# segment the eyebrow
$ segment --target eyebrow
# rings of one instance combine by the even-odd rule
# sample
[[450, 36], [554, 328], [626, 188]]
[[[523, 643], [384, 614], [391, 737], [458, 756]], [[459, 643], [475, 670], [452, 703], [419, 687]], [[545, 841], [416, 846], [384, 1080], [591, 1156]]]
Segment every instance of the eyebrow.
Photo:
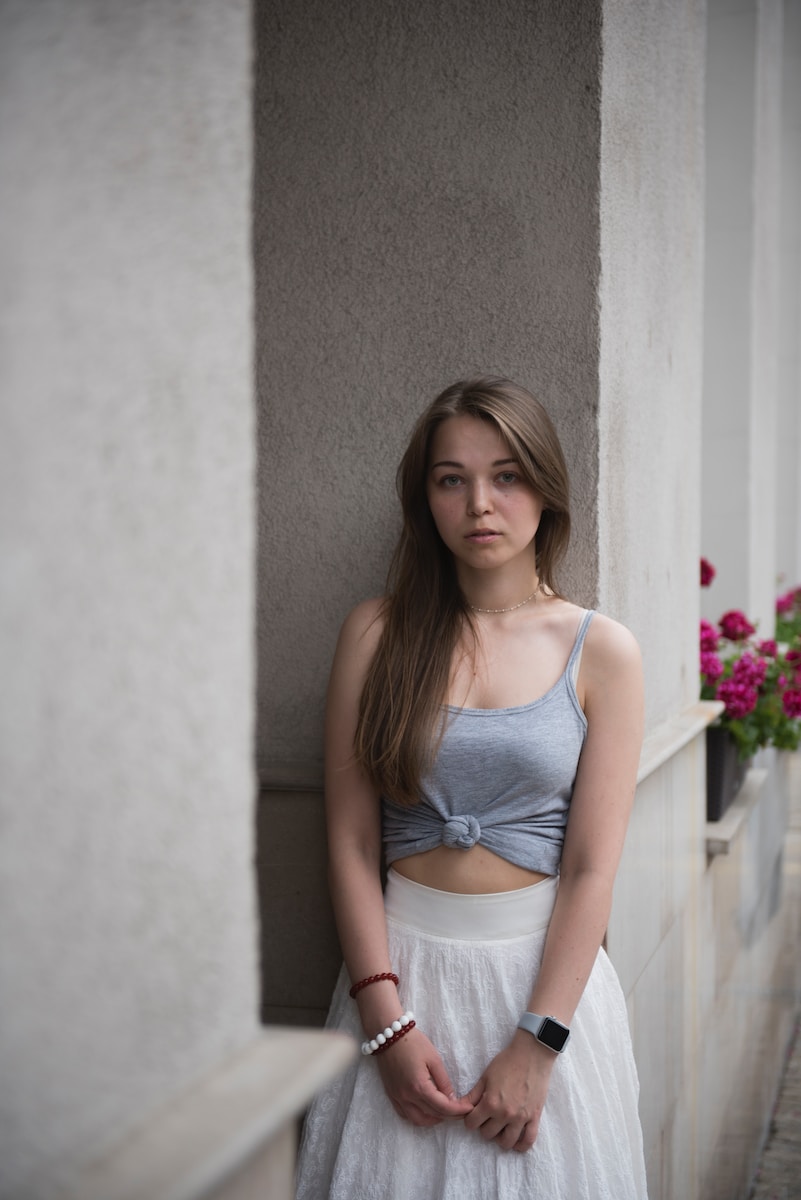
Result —
[[[431, 465], [430, 471], [441, 467], [453, 467], [463, 469], [465, 464], [452, 460], [441, 460]], [[495, 467], [518, 463], [517, 459], [512, 457], [502, 459], [493, 461], [491, 465]]]

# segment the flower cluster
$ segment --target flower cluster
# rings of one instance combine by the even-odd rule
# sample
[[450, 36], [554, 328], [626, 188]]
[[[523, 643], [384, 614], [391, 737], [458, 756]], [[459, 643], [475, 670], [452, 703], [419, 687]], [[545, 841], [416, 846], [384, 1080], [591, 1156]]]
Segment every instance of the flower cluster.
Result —
[[[780, 749], [795, 750], [801, 743], [801, 587], [777, 599], [777, 626], [775, 638], [756, 639], [756, 626], [740, 610], [731, 610], [723, 614], [716, 626], [705, 620], [700, 621], [700, 650], [701, 698], [721, 700], [726, 708], [717, 721], [732, 735], [742, 759], [748, 759], [761, 747], [772, 745]], [[702, 584], [707, 587], [715, 575], [715, 568], [702, 559]]]
[[776, 637], [780, 642], [790, 643], [801, 638], [801, 587], [797, 587], [778, 596], [776, 602]]
[[700, 561], [700, 582], [702, 587], [706, 587], [710, 586], [714, 579], [716, 574], [715, 568], [706, 558], [702, 557]]

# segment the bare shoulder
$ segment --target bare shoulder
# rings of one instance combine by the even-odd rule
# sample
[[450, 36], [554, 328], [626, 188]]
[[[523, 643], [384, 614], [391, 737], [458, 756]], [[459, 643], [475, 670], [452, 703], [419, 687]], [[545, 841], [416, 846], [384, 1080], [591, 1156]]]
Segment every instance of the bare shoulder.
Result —
[[628, 628], [612, 618], [596, 612], [589, 626], [585, 643], [585, 655], [588, 665], [598, 670], [618, 670], [624, 668], [637, 668], [642, 664], [639, 643]]
[[365, 638], [380, 637], [384, 622], [385, 597], [372, 597], [362, 601], [349, 611], [342, 624], [342, 634], [349, 638], [360, 641]]
[[360, 602], [348, 613], [341, 627], [337, 649], [337, 658], [345, 656], [358, 662], [369, 661], [375, 652], [384, 626], [385, 597], [374, 597]]
[[609, 617], [595, 613], [587, 632], [580, 671], [581, 689], [585, 711], [597, 715], [599, 711], [613, 713], [616, 701], [638, 709], [642, 706], [643, 679], [641, 652], [637, 640], [628, 628]]
[[327, 739], [330, 745], [332, 738], [350, 750], [361, 693], [380, 639], [383, 622], [383, 598], [364, 600], [348, 613], [341, 628], [330, 672], [326, 710]]

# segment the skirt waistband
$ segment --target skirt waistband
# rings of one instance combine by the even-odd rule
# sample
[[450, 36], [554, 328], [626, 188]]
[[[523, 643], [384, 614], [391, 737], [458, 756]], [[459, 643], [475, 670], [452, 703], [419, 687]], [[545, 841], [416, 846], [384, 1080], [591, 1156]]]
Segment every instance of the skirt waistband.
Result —
[[441, 891], [411, 881], [389, 868], [384, 900], [387, 917], [395, 922], [435, 935], [470, 940], [491, 940], [521, 936], [548, 927], [558, 888], [558, 877], [551, 877], [525, 888], [505, 892], [482, 894], [466, 894]]

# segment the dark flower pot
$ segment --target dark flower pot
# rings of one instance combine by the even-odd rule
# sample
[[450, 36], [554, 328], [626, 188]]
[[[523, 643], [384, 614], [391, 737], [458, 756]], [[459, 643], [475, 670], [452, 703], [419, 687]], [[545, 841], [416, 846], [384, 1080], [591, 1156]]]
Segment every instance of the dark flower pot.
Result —
[[740, 761], [736, 743], [727, 730], [718, 726], [708, 726], [706, 733], [707, 816], [707, 821], [718, 821], [725, 813], [740, 789], [749, 767], [749, 760]]

